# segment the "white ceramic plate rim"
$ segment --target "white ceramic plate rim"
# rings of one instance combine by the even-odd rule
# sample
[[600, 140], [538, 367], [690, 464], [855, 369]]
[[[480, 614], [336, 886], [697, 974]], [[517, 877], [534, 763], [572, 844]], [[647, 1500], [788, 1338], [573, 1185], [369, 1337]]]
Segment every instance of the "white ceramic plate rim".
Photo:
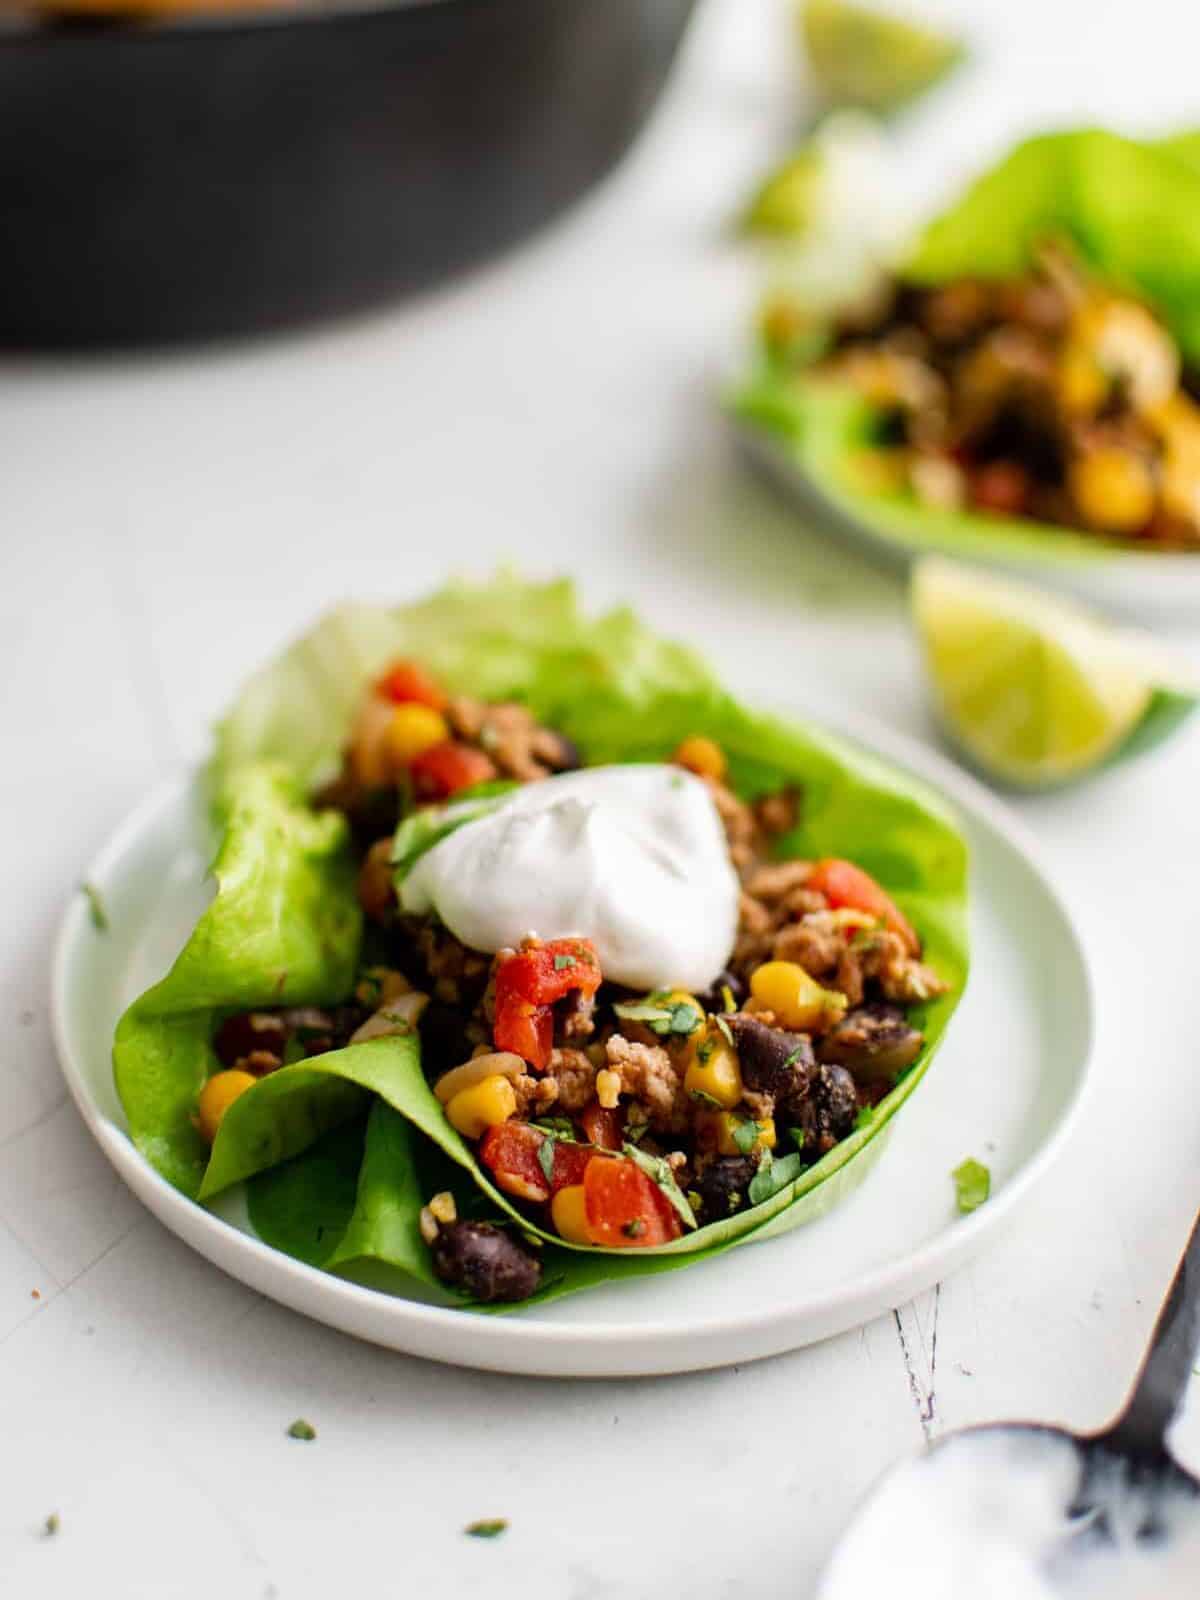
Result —
[[[392, 1344], [388, 1324], [404, 1326], [404, 1349], [437, 1360], [500, 1371], [585, 1376], [645, 1375], [694, 1370], [772, 1355], [852, 1327], [913, 1297], [971, 1256], [1016, 1213], [1060, 1155], [1077, 1124], [1089, 1081], [1094, 1029], [1093, 984], [1084, 946], [1035, 840], [1003, 803], [941, 756], [857, 716], [839, 716], [836, 732], [912, 773], [967, 812], [973, 811], [1030, 864], [1064, 926], [1086, 1001], [1079, 1075], [1055, 1126], [1035, 1153], [985, 1206], [897, 1260], [848, 1285], [773, 1307], [707, 1322], [693, 1333], [665, 1321], [552, 1325], [431, 1306], [364, 1287], [295, 1260], [242, 1232], [177, 1191], [141, 1157], [123, 1129], [109, 1119], [94, 1101], [70, 1040], [69, 967], [75, 944], [88, 928], [89, 909], [81, 897], [74, 898], [60, 925], [52, 963], [51, 1012], [53, 1035], [68, 1089], [89, 1129], [123, 1180], [165, 1225], [206, 1258], [252, 1287], [302, 1312], [376, 1342]], [[109, 869], [158, 810], [174, 804], [195, 779], [188, 773], [160, 783], [125, 819], [93, 862], [86, 878], [103, 881]], [[801, 1325], [819, 1328], [817, 1335], [799, 1331]]]
[[782, 442], [750, 424], [735, 420], [733, 427], [740, 444], [756, 467], [765, 472], [784, 494], [820, 516], [828, 529], [894, 567], [905, 568], [927, 556], [942, 556], [949, 560], [992, 568], [1074, 594], [1093, 604], [1110, 606], [1129, 616], [1192, 615], [1200, 608], [1200, 553], [1111, 548], [1073, 560], [985, 548], [969, 551], [954, 541], [931, 540], [920, 544], [879, 533], [867, 518], [858, 516], [834, 500], [800, 464]]

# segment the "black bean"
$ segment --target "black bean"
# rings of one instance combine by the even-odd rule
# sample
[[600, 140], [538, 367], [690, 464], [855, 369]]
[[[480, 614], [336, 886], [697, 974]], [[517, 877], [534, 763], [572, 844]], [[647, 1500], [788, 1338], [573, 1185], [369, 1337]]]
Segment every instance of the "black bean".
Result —
[[819, 1053], [822, 1062], [842, 1064], [863, 1082], [893, 1081], [918, 1055], [923, 1043], [923, 1035], [909, 1025], [900, 1007], [884, 1004], [860, 1006], [849, 1012], [821, 1042]]
[[749, 1185], [757, 1169], [757, 1162], [749, 1156], [728, 1156], [718, 1158], [708, 1163], [689, 1184], [689, 1193], [698, 1198], [701, 1224], [706, 1224], [734, 1214], [747, 1206]]
[[747, 987], [744, 980], [726, 968], [703, 995], [697, 996], [698, 1002], [707, 1013], [719, 1014], [726, 1010], [724, 990], [728, 989], [736, 1006], [741, 1004], [747, 993]]
[[229, 1017], [219, 1028], [214, 1040], [214, 1049], [223, 1066], [229, 1068], [255, 1052], [268, 1052], [282, 1061], [288, 1036], [288, 1029], [278, 1014], [267, 1012], [245, 1012]]
[[782, 1104], [799, 1104], [806, 1096], [816, 1064], [809, 1035], [770, 1027], [751, 1015], [740, 1013], [727, 1018], [736, 1043], [743, 1081], [753, 1091], [772, 1094]]
[[541, 1282], [542, 1263], [533, 1253], [525, 1249], [504, 1229], [487, 1222], [458, 1221], [440, 1226], [430, 1250], [435, 1273], [443, 1282], [463, 1290], [474, 1299], [481, 1302], [520, 1301], [535, 1293]]

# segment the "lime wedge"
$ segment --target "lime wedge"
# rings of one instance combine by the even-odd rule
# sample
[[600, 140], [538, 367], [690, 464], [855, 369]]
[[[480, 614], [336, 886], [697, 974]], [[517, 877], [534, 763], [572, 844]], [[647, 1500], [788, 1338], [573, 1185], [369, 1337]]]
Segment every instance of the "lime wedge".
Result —
[[850, 0], [800, 0], [799, 23], [818, 90], [830, 105], [859, 107], [882, 113], [893, 112], [926, 92], [962, 60], [965, 52], [960, 42], [929, 27]]
[[912, 579], [912, 607], [940, 715], [951, 738], [986, 775], [1016, 788], [1045, 788], [1075, 780], [1117, 759], [1146, 750], [1166, 738], [1194, 708], [1200, 686], [1189, 671], [1166, 657], [1151, 637], [1115, 627], [1075, 604], [1025, 585], [930, 557], [917, 565]]

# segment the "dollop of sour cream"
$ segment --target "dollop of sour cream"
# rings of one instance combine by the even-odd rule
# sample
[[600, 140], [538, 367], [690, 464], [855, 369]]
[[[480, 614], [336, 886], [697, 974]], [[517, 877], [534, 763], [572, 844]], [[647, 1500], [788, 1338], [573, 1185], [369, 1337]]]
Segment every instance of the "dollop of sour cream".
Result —
[[739, 890], [722, 827], [709, 791], [700, 780], [676, 767], [644, 764], [588, 768], [522, 786], [490, 813], [456, 829], [420, 858], [400, 887], [401, 907], [413, 915], [434, 912], [465, 946], [488, 953], [519, 944], [529, 934], [547, 940], [575, 936], [594, 942], [604, 976], [634, 988], [706, 989], [726, 966], [736, 935]]

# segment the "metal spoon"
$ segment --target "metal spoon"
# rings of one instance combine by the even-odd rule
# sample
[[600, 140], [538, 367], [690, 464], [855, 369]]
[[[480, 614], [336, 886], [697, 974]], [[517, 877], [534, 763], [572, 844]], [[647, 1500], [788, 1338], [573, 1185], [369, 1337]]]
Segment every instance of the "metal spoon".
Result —
[[[886, 1474], [863, 1502], [825, 1569], [815, 1600], [868, 1600], [884, 1587], [890, 1600], [954, 1600], [968, 1594], [975, 1600], [1019, 1600], [1064, 1595], [1128, 1595], [1131, 1600], [1200, 1594], [1200, 1483], [1171, 1459], [1165, 1440], [1192, 1372], [1200, 1326], [1200, 1221], [1198, 1217], [1159, 1318], [1131, 1397], [1115, 1421], [1100, 1433], [1083, 1435], [1041, 1424], [993, 1424], [957, 1431]], [[1117, 1572], [1132, 1574], [1125, 1587]]]

